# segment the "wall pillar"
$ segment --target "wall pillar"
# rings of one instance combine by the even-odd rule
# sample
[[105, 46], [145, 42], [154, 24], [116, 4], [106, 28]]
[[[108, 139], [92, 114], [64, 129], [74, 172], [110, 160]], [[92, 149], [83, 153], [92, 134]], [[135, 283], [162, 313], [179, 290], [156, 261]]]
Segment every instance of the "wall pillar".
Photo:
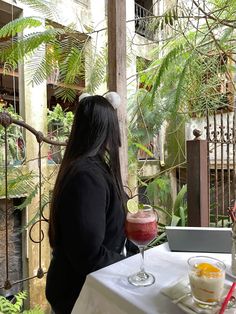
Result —
[[128, 154], [127, 131], [127, 118], [126, 99], [127, 95], [126, 68], [126, 0], [109, 0], [108, 3], [108, 91], [116, 91], [120, 95], [121, 99], [121, 105], [118, 111], [118, 117], [120, 126], [122, 147], [121, 146], [120, 152], [121, 172], [124, 185], [127, 185], [128, 179]]
[[196, 129], [193, 134], [197, 136], [194, 140], [187, 141], [187, 196], [188, 218], [188, 226], [197, 226], [204, 227], [209, 226], [209, 196], [208, 173], [207, 143], [207, 140], [201, 140], [197, 137], [201, 135]]

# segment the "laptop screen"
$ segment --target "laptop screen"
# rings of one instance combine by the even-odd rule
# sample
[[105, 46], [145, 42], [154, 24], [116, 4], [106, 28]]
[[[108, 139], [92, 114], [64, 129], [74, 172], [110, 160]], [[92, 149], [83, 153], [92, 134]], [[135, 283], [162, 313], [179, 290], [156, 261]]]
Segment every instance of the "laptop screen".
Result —
[[201, 227], [182, 227], [166, 226], [166, 232], [169, 246], [171, 251], [196, 252], [222, 253], [230, 253], [232, 244], [231, 235], [231, 228], [223, 228]]

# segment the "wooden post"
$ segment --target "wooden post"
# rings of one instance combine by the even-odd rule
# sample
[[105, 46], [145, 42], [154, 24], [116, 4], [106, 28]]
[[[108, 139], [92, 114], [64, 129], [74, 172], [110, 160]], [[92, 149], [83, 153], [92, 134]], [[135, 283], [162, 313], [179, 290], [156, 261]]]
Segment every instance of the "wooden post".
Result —
[[121, 99], [121, 105], [118, 111], [118, 116], [121, 134], [121, 138], [122, 146], [120, 150], [121, 174], [122, 174], [123, 184], [127, 186], [128, 178], [128, 165], [127, 122], [126, 95], [127, 96], [126, 68], [126, 0], [107, 0], [108, 6], [108, 91], [116, 91], [120, 95]]
[[196, 130], [194, 130], [195, 139], [187, 141], [187, 195], [188, 217], [188, 226], [197, 226], [204, 227], [209, 226], [209, 196], [208, 173], [207, 143], [207, 140], [201, 140], [197, 138], [202, 134]]

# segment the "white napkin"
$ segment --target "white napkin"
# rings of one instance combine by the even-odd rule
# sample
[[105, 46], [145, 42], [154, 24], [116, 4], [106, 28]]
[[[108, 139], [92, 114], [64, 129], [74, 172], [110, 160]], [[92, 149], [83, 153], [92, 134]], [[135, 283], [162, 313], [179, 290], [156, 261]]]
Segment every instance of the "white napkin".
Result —
[[[178, 283], [176, 281], [170, 286], [162, 289], [162, 293], [171, 299], [173, 303], [175, 303], [187, 313], [194, 314], [198, 313], [199, 314], [214, 314], [218, 313], [220, 309], [220, 305], [217, 305], [213, 307], [203, 308], [201, 308], [194, 302], [190, 293], [190, 289], [188, 277], [183, 279], [179, 279]], [[226, 310], [225, 313], [230, 314], [234, 314], [236, 313], [236, 309], [235, 307]], [[225, 290], [223, 294], [225, 297], [230, 287], [229, 285], [225, 285]], [[233, 295], [236, 297], [236, 291]]]

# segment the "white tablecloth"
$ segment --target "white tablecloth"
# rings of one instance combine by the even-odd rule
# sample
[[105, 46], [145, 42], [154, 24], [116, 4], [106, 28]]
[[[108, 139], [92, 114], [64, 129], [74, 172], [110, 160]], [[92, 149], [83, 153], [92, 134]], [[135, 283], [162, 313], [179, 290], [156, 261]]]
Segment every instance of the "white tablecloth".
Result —
[[181, 314], [184, 312], [175, 304], [171, 303], [170, 299], [161, 293], [162, 288], [168, 286], [187, 275], [187, 259], [191, 256], [198, 255], [202, 255], [215, 257], [223, 261], [229, 265], [231, 260], [230, 254], [190, 253], [170, 252], [167, 242], [166, 244], [156, 247], [145, 252], [145, 269], [153, 274], [157, 281], [152, 285], [148, 287], [135, 287], [128, 283], [127, 276], [138, 271], [140, 263], [140, 254], [131, 257], [92, 273], [88, 275], [86, 281], [72, 312], [72, 314], [163, 314]]

